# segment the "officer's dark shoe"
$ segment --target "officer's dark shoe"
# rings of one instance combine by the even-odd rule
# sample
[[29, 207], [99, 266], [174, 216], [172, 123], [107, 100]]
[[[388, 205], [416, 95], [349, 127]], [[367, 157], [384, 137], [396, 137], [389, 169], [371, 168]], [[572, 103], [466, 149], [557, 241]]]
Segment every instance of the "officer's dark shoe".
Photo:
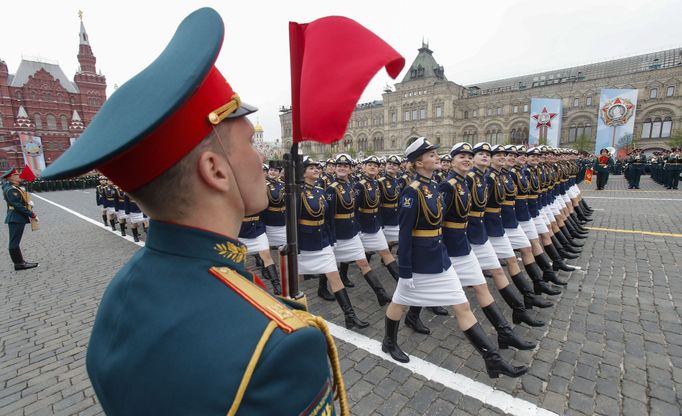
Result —
[[349, 263], [347, 262], [341, 262], [339, 267], [339, 271], [340, 277], [342, 282], [346, 288], [350, 288], [355, 287], [354, 283], [353, 282], [349, 280], [348, 275]]
[[546, 325], [543, 321], [533, 318], [525, 306], [519, 294], [509, 285], [504, 288], [498, 290], [504, 300], [512, 310], [513, 323], [516, 324], [522, 322], [532, 327], [538, 327]]
[[382, 344], [382, 351], [390, 354], [391, 357], [396, 361], [405, 363], [409, 362], [409, 358], [400, 348], [397, 341], [397, 337], [400, 321], [391, 320], [389, 317], [385, 317], [385, 335]]
[[347, 292], [345, 288], [334, 293], [333, 295], [340, 306], [344, 314], [346, 328], [349, 329], [356, 327], [360, 329], [365, 328], [369, 326], [368, 322], [361, 321], [356, 315], [354, 310], [351, 304], [350, 299]]
[[374, 292], [377, 298], [379, 305], [383, 306], [391, 302], [391, 296], [390, 298], [382, 285], [379, 281], [375, 271], [371, 270], [363, 276], [371, 288]]
[[133, 227], [132, 230], [133, 238], [135, 242], [139, 242], [139, 233], [137, 227]]
[[116, 222], [112, 219], [109, 220], [109, 221], [112, 231], [116, 231]]
[[563, 257], [554, 244], [549, 244], [551, 245], [544, 246], [545, 251], [549, 256], [552, 260], [552, 267], [555, 272], [560, 270], [569, 272], [576, 270], [576, 268], [565, 263], [562, 258]]
[[485, 364], [487, 373], [490, 378], [498, 378], [500, 374], [515, 378], [519, 377], [527, 372], [528, 368], [524, 366], [513, 366], [504, 360], [499, 354], [479, 323], [478, 322], [464, 332], [470, 342], [483, 357]]
[[510, 347], [513, 347], [520, 350], [531, 350], [535, 348], [536, 344], [532, 342], [526, 341], [516, 335], [495, 302], [494, 302], [482, 309], [485, 315], [497, 331], [498, 337], [498, 347], [501, 349], [506, 349]]
[[408, 311], [405, 318], [405, 324], [407, 327], [412, 329], [416, 332], [427, 335], [430, 334], [430, 329], [424, 325], [420, 318], [420, 314], [422, 309], [421, 307], [411, 306]]
[[33, 268], [38, 267], [39, 263], [26, 262], [23, 258], [20, 248], [10, 248], [9, 251], [11, 259], [13, 262], [15, 271], [24, 270]]
[[397, 282], [399, 278], [399, 272], [398, 265], [396, 261], [384, 265], [387, 269], [391, 275], [396, 281]]
[[282, 291], [280, 279], [277, 269], [274, 263], [263, 269], [263, 277], [270, 281], [272, 285], [273, 289], [273, 293], [276, 295], [281, 295]]
[[556, 288], [552, 288], [544, 279], [544, 273], [536, 263], [532, 263], [525, 266], [527, 272], [533, 283], [534, 290], [535, 294], [539, 294], [544, 293], [552, 296], [561, 294], [561, 290]]
[[321, 275], [319, 276], [318, 285], [318, 290], [317, 292], [318, 296], [325, 300], [329, 301], [333, 301], [335, 300], [335, 296], [330, 292], [327, 286], [327, 279], [326, 275]]
[[436, 315], [443, 316], [449, 316], [448, 310], [445, 308], [441, 306], [434, 306], [432, 307], [427, 307], [430, 311]]

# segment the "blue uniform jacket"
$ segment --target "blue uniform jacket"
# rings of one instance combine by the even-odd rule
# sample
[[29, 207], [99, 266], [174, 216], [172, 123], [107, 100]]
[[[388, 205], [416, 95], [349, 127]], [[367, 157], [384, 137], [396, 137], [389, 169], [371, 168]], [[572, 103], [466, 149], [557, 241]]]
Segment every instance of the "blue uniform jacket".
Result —
[[484, 218], [484, 222], [488, 236], [496, 237], [500, 237], [505, 234], [501, 215], [501, 207], [505, 197], [505, 193], [504, 186], [501, 175], [501, 172], [490, 169], [487, 175], [488, 189], [488, 195]]
[[[267, 326], [275, 319], [263, 312], [269, 310], [281, 316], [287, 312], [287, 306], [258, 288], [239, 292], [223, 275], [229, 272], [234, 279], [250, 287], [254, 277], [245, 270], [246, 247], [230, 237], [194, 228], [151, 220], [146, 243], [113, 278], [103, 296], [93, 327], [86, 358], [88, 375], [106, 415], [207, 415], [224, 416], [232, 404], [248, 363]], [[265, 343], [239, 409], [237, 415], [283, 415], [314, 414], [313, 410], [333, 412], [325, 336], [318, 330], [308, 326], [289, 333], [278, 324]], [[248, 293], [264, 295], [259, 302], [249, 301]]]
[[469, 218], [469, 212], [471, 205], [470, 193], [465, 178], [452, 170], [449, 176], [445, 181], [441, 182], [438, 188], [442, 198], [444, 206], [443, 235], [443, 240], [449, 256], [452, 257], [464, 256], [468, 255], [471, 249], [467, 235], [467, 226]]
[[517, 194], [515, 202], [515, 207], [516, 219], [519, 221], [529, 221], [531, 218], [529, 203], [530, 189], [525, 167], [524, 167], [518, 165], [510, 170], [511, 177], [514, 181], [517, 188]]
[[402, 191], [400, 198], [399, 221], [399, 247], [398, 254], [399, 274], [400, 278], [412, 278], [413, 272], [428, 274], [440, 273], [452, 266], [446, 248], [443, 243], [441, 226], [443, 206], [436, 182], [421, 175], [415, 175], [415, 180]]
[[347, 240], [351, 239], [357, 235], [359, 228], [356, 220], [355, 195], [354, 191], [350, 182], [338, 180], [331, 184], [326, 190], [327, 205], [329, 210], [329, 216], [333, 218], [335, 235], [336, 240]]
[[238, 238], [252, 239], [256, 238], [261, 235], [265, 233], [265, 225], [259, 213], [258, 215], [248, 216], [243, 218]]
[[378, 180], [381, 193], [380, 213], [382, 226], [391, 225], [389, 226], [394, 226], [398, 225], [398, 202], [401, 190], [400, 180], [387, 174]]
[[267, 193], [269, 202], [268, 206], [261, 214], [264, 224], [268, 226], [283, 226], [286, 224], [285, 195], [285, 184], [280, 181], [267, 178]]
[[31, 210], [28, 201], [28, 196], [24, 190], [7, 182], [3, 186], [3, 195], [7, 205], [7, 214], [4, 222], [5, 224], [14, 223], [19, 223], [24, 224], [29, 223], [31, 218], [35, 216]]
[[108, 185], [103, 188], [103, 200], [102, 200], [104, 208], [116, 208], [116, 188], [112, 185]]
[[333, 225], [333, 220], [327, 207], [327, 201], [323, 189], [317, 186], [313, 186], [306, 183], [297, 198], [298, 212], [298, 245], [300, 250], [307, 251], [316, 251], [321, 250], [325, 247], [335, 243], [335, 237]]
[[381, 227], [381, 221], [379, 213], [380, 197], [380, 191], [377, 179], [371, 179], [367, 177], [363, 177], [362, 179], [354, 184], [354, 189], [356, 201], [356, 214], [361, 233], [376, 233], [380, 231]]
[[139, 213], [142, 211], [141, 210], [135, 201], [127, 194], [126, 193], [124, 200], [125, 213], [127, 214], [134, 213]]
[[124, 211], [125, 209], [125, 195], [126, 195], [124, 191], [117, 187], [114, 188], [115, 192], [115, 197], [114, 204], [116, 211]]
[[103, 185], [97, 185], [95, 194], [96, 198], [96, 205], [100, 206], [104, 206], [104, 190], [105, 186]]
[[483, 218], [487, 204], [488, 194], [488, 185], [486, 173], [477, 168], [473, 168], [467, 175], [466, 179], [467, 185], [470, 191], [471, 199], [471, 206], [469, 214], [469, 220], [467, 228], [467, 236], [470, 243], [482, 245], [488, 240], [488, 235], [483, 222]]
[[517, 187], [512, 174], [509, 170], [503, 169], [501, 175], [502, 184], [503, 184], [505, 192], [505, 198], [501, 206], [502, 210], [501, 211], [502, 220], [504, 228], [514, 229], [518, 227], [518, 223], [515, 208], [515, 201], [517, 197], [518, 188]]

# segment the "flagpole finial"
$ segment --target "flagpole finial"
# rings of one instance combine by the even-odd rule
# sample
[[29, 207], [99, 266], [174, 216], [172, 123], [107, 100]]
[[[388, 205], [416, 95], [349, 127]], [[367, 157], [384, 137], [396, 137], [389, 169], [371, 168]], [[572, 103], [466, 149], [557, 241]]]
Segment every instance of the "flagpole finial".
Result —
[[82, 10], [78, 10], [78, 16], [81, 22], [83, 21], [83, 12]]

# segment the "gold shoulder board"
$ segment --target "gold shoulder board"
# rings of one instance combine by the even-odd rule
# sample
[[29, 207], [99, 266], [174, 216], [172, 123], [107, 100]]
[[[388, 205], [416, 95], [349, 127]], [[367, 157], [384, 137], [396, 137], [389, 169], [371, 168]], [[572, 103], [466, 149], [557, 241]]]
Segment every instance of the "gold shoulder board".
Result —
[[268, 318], [276, 323], [281, 330], [287, 333], [291, 333], [295, 331], [309, 326], [306, 322], [293, 313], [291, 310], [271, 296], [268, 293], [233, 270], [226, 267], [212, 267], [209, 272], [233, 290], [250, 304], [261, 312]]
[[333, 182], [330, 186], [330, 187], [334, 187], [334, 188], [338, 186], [339, 185], [338, 182]]
[[409, 186], [416, 190], [420, 187], [419, 186], [420, 182], [418, 181], [414, 181], [410, 184], [411, 185]]

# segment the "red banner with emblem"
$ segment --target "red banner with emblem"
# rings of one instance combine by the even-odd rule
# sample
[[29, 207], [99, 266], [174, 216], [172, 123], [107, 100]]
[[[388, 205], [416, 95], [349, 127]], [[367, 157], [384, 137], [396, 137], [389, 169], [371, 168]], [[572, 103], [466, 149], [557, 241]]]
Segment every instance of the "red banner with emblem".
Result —
[[584, 182], [591, 185], [593, 173], [593, 169], [592, 168], [588, 168], [585, 172], [584, 177]]

